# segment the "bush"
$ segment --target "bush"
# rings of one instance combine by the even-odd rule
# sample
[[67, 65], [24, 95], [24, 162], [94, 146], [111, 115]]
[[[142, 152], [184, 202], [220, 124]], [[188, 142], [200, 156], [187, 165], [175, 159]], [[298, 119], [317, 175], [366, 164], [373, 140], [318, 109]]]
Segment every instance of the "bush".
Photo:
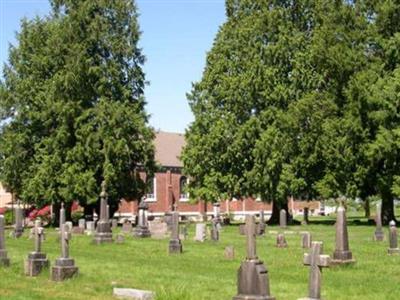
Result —
[[82, 211], [74, 211], [76, 212], [72, 212], [71, 217], [73, 224], [78, 224], [79, 220], [80, 219], [84, 218], [84, 212]]
[[13, 217], [12, 210], [9, 210], [8, 208], [4, 214], [5, 224], [8, 225], [12, 225], [13, 221]]

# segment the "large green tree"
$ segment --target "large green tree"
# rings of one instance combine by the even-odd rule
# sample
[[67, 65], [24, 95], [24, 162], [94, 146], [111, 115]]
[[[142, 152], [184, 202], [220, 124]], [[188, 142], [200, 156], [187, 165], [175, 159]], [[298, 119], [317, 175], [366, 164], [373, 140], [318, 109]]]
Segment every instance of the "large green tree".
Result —
[[116, 209], [121, 197], [128, 199], [137, 198], [144, 193], [145, 185], [139, 176], [139, 169], [151, 174], [154, 170], [153, 130], [148, 126], [148, 116], [145, 111], [145, 101], [143, 95], [145, 84], [145, 77], [142, 67], [145, 59], [138, 45], [140, 35], [137, 10], [133, 0], [108, 1], [104, 0], [51, 0], [52, 12], [48, 17], [22, 21], [17, 45], [10, 48], [9, 62], [4, 69], [4, 79], [0, 87], [0, 104], [2, 123], [0, 150], [2, 158], [0, 162], [1, 180], [24, 201], [38, 204], [53, 203], [58, 204], [62, 201], [69, 203], [75, 199], [85, 206], [97, 203], [101, 182], [106, 181], [112, 210]]

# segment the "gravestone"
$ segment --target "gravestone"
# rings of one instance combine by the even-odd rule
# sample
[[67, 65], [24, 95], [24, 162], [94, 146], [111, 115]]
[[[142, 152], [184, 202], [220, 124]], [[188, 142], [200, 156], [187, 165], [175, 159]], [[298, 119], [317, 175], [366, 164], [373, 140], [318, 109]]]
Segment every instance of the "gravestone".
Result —
[[333, 254], [332, 264], [345, 264], [354, 263], [355, 261], [352, 256], [352, 252], [350, 251], [349, 246], [347, 226], [346, 213], [342, 203], [341, 203], [337, 211], [336, 228], [336, 246], [335, 250]]
[[287, 214], [285, 210], [283, 209], [281, 209], [280, 212], [280, 217], [279, 221], [280, 225], [280, 228], [287, 228]]
[[56, 259], [55, 266], [52, 267], [52, 281], [62, 281], [70, 278], [78, 274], [78, 269], [75, 265], [74, 259], [69, 257], [69, 242], [71, 238], [71, 234], [68, 230], [67, 225], [62, 223], [62, 220], [65, 220], [65, 211], [63, 206], [60, 211], [60, 215], [61, 245], [61, 258]]
[[125, 241], [125, 235], [121, 233], [119, 233], [118, 235], [117, 233], [116, 239], [116, 243], [119, 244], [123, 244]]
[[213, 218], [211, 224], [211, 240], [215, 241], [219, 241], [219, 233], [218, 226], [219, 220], [217, 218]]
[[246, 259], [242, 262], [238, 272], [238, 278], [237, 282], [238, 292], [237, 296], [233, 297], [233, 300], [274, 300], [275, 298], [270, 295], [268, 272], [262, 261], [258, 259], [256, 252], [256, 228], [254, 216], [250, 216], [246, 216], [247, 255]]
[[136, 237], [142, 238], [149, 237], [151, 236], [150, 229], [149, 231], [147, 220], [147, 215], [148, 205], [143, 198], [139, 205], [138, 220], [138, 224], [135, 230], [134, 235]]
[[40, 274], [43, 269], [49, 267], [49, 261], [46, 256], [46, 254], [41, 251], [42, 237], [44, 230], [41, 226], [41, 221], [36, 220], [34, 230], [35, 250], [28, 254], [28, 258], [25, 262], [25, 275], [30, 276], [36, 276]]
[[377, 203], [376, 206], [376, 215], [375, 217], [376, 227], [374, 235], [374, 240], [377, 241], [383, 241], [384, 239], [384, 233], [382, 228], [381, 211], [381, 203]]
[[304, 254], [304, 265], [310, 266], [309, 281], [309, 288], [308, 297], [299, 300], [321, 300], [321, 290], [322, 268], [325, 267], [329, 267], [330, 263], [330, 257], [327, 255], [322, 255], [323, 249], [323, 242], [312, 242], [312, 247], [310, 253]]
[[398, 246], [397, 230], [395, 221], [393, 220], [388, 224], [390, 225], [389, 232], [389, 245], [388, 254], [400, 254], [400, 250]]
[[168, 235], [168, 230], [167, 225], [164, 221], [157, 219], [158, 220], [150, 221], [149, 220], [148, 224], [151, 235], [152, 238], [161, 239], [166, 238]]
[[86, 228], [86, 223], [85, 219], [79, 219], [78, 223], [78, 227], [83, 229], [84, 231]]
[[65, 223], [67, 226], [68, 233], [69, 231], [71, 233], [73, 229], [73, 223], [71, 221], [67, 221]]
[[125, 220], [123, 223], [122, 228], [122, 232], [126, 234], [130, 234], [132, 231], [132, 224], [129, 220]]
[[303, 212], [303, 219], [301, 223], [303, 225], [308, 225], [309, 223], [309, 209], [308, 207], [304, 207]]
[[113, 218], [111, 224], [112, 230], [117, 229], [118, 225], [118, 220]]
[[224, 257], [229, 260], [233, 260], [235, 257], [235, 255], [234, 246], [227, 246], [225, 249], [224, 253]]
[[241, 224], [240, 226], [239, 224], [239, 234], [242, 235], [246, 235], [246, 226], [245, 224]]
[[7, 252], [5, 246], [5, 223], [4, 216], [2, 215], [0, 215], [0, 266], [6, 266], [6, 267], [10, 265], [10, 260], [7, 255]]
[[178, 254], [182, 253], [182, 244], [180, 239], [179, 238], [179, 212], [177, 211], [173, 211], [172, 214], [172, 225], [171, 238], [169, 242], [169, 254]]
[[284, 248], [288, 247], [285, 237], [283, 233], [279, 233], [277, 236], [277, 238], [276, 247], [280, 248]]
[[95, 225], [94, 221], [87, 221], [86, 224], [86, 231], [85, 231], [87, 235], [93, 235], [95, 231]]
[[101, 186], [102, 190], [100, 194], [100, 219], [97, 224], [96, 232], [94, 236], [93, 242], [94, 244], [111, 243], [113, 242], [112, 235], [112, 233], [110, 223], [108, 217], [109, 213], [107, 211], [108, 204], [107, 203], [107, 198], [108, 196], [106, 190], [106, 183], [107, 182], [103, 181]]
[[264, 235], [266, 226], [265, 221], [265, 217], [263, 209], [261, 212], [260, 210], [260, 218], [259, 223], [257, 227], [257, 234], [260, 235]]
[[303, 232], [301, 233], [302, 237], [302, 248], [311, 248], [312, 243], [312, 239], [311, 234], [310, 232]]
[[15, 208], [15, 221], [13, 237], [17, 238], [21, 237], [24, 231], [23, 220], [24, 216], [23, 215], [23, 209], [21, 208], [19, 202]]
[[197, 223], [196, 225], [195, 236], [194, 240], [200, 242], [204, 242], [206, 239], [206, 224], [202, 223]]
[[143, 290], [132, 289], [126, 288], [114, 288], [113, 291], [113, 295], [118, 298], [124, 299], [143, 300], [153, 300], [155, 296], [154, 292]]

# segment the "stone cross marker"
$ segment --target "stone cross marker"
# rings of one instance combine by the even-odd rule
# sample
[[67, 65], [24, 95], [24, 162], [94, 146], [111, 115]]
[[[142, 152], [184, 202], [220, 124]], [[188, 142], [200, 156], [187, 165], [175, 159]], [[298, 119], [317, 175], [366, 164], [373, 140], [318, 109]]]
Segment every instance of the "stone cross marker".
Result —
[[270, 295], [268, 272], [262, 261], [258, 259], [256, 251], [256, 228], [254, 216], [246, 216], [246, 245], [247, 251], [246, 260], [242, 262], [238, 272], [238, 279], [237, 283], [238, 289], [238, 294], [232, 300], [274, 300], [275, 298]]
[[323, 242], [312, 242], [311, 250], [309, 254], [308, 253], [304, 254], [304, 265], [310, 266], [309, 281], [309, 291], [308, 298], [303, 298], [301, 299], [317, 300], [321, 300], [321, 292], [322, 270], [323, 267], [329, 267], [330, 263], [330, 257], [327, 255], [322, 255], [323, 249]]
[[173, 211], [172, 214], [172, 225], [171, 238], [169, 242], [169, 254], [178, 254], [182, 253], [182, 245], [181, 241], [179, 237], [179, 212], [177, 211]]
[[10, 260], [7, 256], [7, 252], [5, 246], [5, 223], [4, 216], [2, 215], [0, 215], [0, 266], [9, 266], [10, 264]]
[[44, 230], [41, 226], [41, 221], [36, 219], [35, 223], [34, 232], [35, 250], [29, 254], [27, 259], [25, 262], [25, 275], [30, 276], [36, 276], [40, 274], [43, 269], [49, 267], [49, 261], [46, 256], [46, 254], [41, 252], [41, 245], [43, 238]]
[[397, 230], [395, 221], [393, 220], [388, 224], [390, 225], [389, 234], [389, 245], [388, 254], [400, 254], [400, 250], [398, 246]]
[[286, 228], [287, 226], [287, 214], [285, 210], [283, 208], [280, 212], [280, 218], [279, 220], [281, 229], [282, 228]]
[[140, 238], [150, 237], [151, 235], [150, 231], [148, 226], [147, 217], [148, 204], [144, 201], [145, 199], [143, 198], [139, 205], [138, 216], [139, 217], [138, 221], [138, 225], [133, 235]]
[[354, 263], [355, 261], [352, 256], [352, 252], [350, 251], [349, 246], [347, 226], [346, 213], [345, 209], [341, 203], [337, 211], [336, 228], [336, 247], [333, 255], [332, 264], [345, 264]]
[[101, 186], [102, 190], [100, 194], [100, 220], [98, 221], [95, 235], [93, 241], [94, 244], [111, 243], [113, 242], [112, 235], [111, 226], [108, 218], [109, 214], [107, 211], [108, 206], [107, 201], [106, 183], [107, 182], [103, 181]]
[[374, 240], [377, 241], [383, 241], [384, 239], [384, 233], [382, 229], [381, 212], [381, 203], [378, 203], [376, 206], [376, 217], [375, 215], [376, 229], [374, 235]]
[[15, 209], [15, 220], [14, 237], [17, 238], [18, 238], [22, 236], [24, 230], [23, 225], [23, 209], [21, 208], [19, 203], [18, 203]]

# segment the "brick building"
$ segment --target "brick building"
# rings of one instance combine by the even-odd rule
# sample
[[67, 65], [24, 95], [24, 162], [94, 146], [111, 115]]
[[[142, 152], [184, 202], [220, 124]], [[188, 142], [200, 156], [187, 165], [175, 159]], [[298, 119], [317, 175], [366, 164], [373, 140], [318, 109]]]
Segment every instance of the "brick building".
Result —
[[[156, 150], [155, 157], [156, 160], [162, 167], [161, 171], [156, 173], [154, 177], [150, 179], [150, 185], [153, 189], [147, 195], [147, 201], [149, 208], [148, 215], [158, 217], [162, 216], [171, 209], [174, 202], [182, 215], [194, 220], [201, 220], [205, 216], [210, 217], [213, 213], [213, 205], [209, 203], [207, 204], [202, 201], [195, 203], [190, 203], [188, 195], [184, 192], [184, 188], [187, 183], [188, 179], [182, 172], [183, 165], [179, 158], [183, 146], [185, 142], [183, 134], [162, 132], [156, 132], [155, 145]], [[228, 214], [236, 219], [242, 219], [247, 214], [259, 213], [262, 209], [267, 216], [271, 214], [272, 208], [271, 204], [265, 203], [259, 200], [251, 198], [247, 198], [242, 200], [228, 200], [220, 202], [220, 214]], [[290, 199], [289, 204], [289, 208], [293, 214], [301, 214], [305, 205], [310, 206], [310, 213], [315, 214], [319, 212], [319, 202], [301, 202]], [[127, 202], [123, 200], [116, 215], [121, 218], [133, 218], [136, 217], [138, 201]]]

